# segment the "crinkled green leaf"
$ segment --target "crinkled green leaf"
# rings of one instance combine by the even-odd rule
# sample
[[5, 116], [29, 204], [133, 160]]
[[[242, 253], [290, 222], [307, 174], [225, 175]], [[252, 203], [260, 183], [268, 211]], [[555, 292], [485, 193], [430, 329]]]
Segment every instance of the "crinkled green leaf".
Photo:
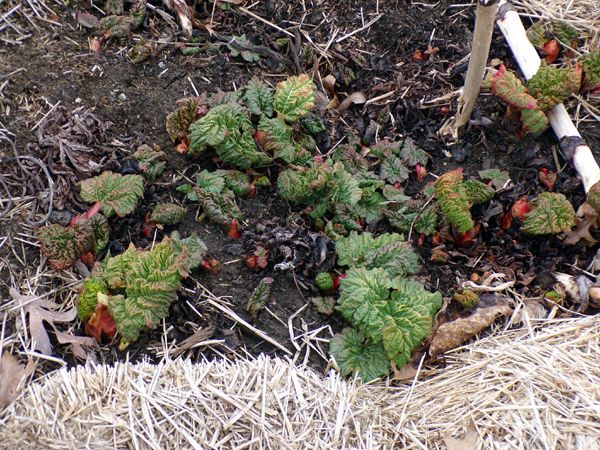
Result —
[[542, 110], [537, 109], [533, 110], [521, 110], [522, 134], [535, 133], [541, 133], [545, 131], [549, 126], [549, 122], [547, 116]]
[[406, 137], [402, 144], [400, 155], [404, 162], [410, 166], [414, 166], [417, 164], [426, 165], [429, 159], [431, 158], [429, 154], [420, 148], [415, 144], [414, 140], [409, 137]]
[[166, 238], [149, 251], [142, 251], [129, 249], [124, 253], [131, 252], [131, 256], [125, 259], [128, 263], [124, 273], [125, 295], [113, 296], [108, 303], [108, 309], [114, 319], [121, 338], [121, 348], [125, 347], [138, 339], [140, 331], [145, 328], [155, 328], [168, 313], [171, 302], [177, 298], [177, 291], [181, 285], [181, 279], [190, 268], [186, 266], [187, 256], [187, 248], [180, 252], [175, 249], [170, 238]]
[[251, 314], [253, 318], [256, 318], [261, 311], [265, 308], [268, 302], [269, 297], [271, 293], [271, 285], [274, 281], [271, 277], [266, 277], [261, 280], [256, 288], [255, 288], [246, 305], [246, 310]]
[[486, 184], [476, 180], [467, 180], [463, 182], [469, 202], [473, 205], [477, 205], [485, 203], [489, 201], [493, 198], [495, 194], [495, 190]]
[[526, 233], [534, 235], [555, 234], [571, 229], [575, 224], [576, 218], [576, 214], [571, 204], [563, 194], [548, 192], [544, 192], [539, 195], [533, 203], [534, 207], [527, 215], [522, 229]]
[[369, 224], [382, 218], [387, 203], [385, 197], [378, 191], [369, 193], [368, 191], [363, 190], [363, 194], [355, 209], [360, 216], [365, 218], [365, 221]]
[[434, 316], [441, 307], [442, 303], [441, 293], [431, 293], [425, 290], [419, 282], [408, 280], [401, 280], [398, 284], [397, 289], [392, 292], [390, 303], [390, 314], [386, 318], [385, 325], [382, 332], [384, 348], [388, 357], [399, 367], [404, 366], [410, 359], [413, 352], [431, 332]]
[[265, 153], [258, 151], [254, 140], [251, 133], [247, 131], [240, 132], [238, 129], [230, 130], [228, 135], [224, 138], [222, 142], [216, 146], [216, 152], [223, 162], [233, 165], [244, 170], [254, 167], [261, 167], [271, 163], [271, 158]]
[[189, 237], [182, 239], [177, 231], [176, 231], [171, 234], [172, 244], [175, 250], [179, 253], [183, 253], [187, 246], [187, 250], [185, 251], [186, 259], [184, 264], [190, 269], [194, 269], [199, 267], [207, 251], [207, 247], [203, 241], [194, 233], [189, 236]]
[[583, 68], [583, 73], [584, 77], [583, 88], [584, 91], [591, 91], [600, 87], [600, 50], [596, 50], [585, 54], [580, 60]]
[[190, 143], [189, 150], [190, 154], [203, 151], [208, 147], [215, 147], [223, 143], [225, 139], [235, 133], [237, 137], [241, 134], [240, 130], [245, 131], [252, 129], [252, 124], [247, 110], [237, 104], [231, 103], [224, 103], [214, 107], [204, 116], [195, 122], [190, 127]]
[[[550, 66], [541, 66], [536, 74], [528, 80], [527, 85], [530, 94], [536, 99], [539, 109], [546, 111], [563, 102], [573, 93], [578, 92], [580, 87], [580, 77], [575, 68], [571, 66], [562, 67]], [[530, 110], [536, 108], [526, 108]]]
[[123, 217], [134, 211], [140, 198], [142, 197], [144, 190], [144, 179], [139, 175], [122, 175], [108, 171], [98, 176], [80, 182], [81, 194], [82, 199], [89, 203], [101, 202], [101, 212], [107, 217], [109, 217], [115, 214], [119, 217]]
[[392, 285], [392, 280], [384, 269], [380, 268], [367, 269], [363, 267], [352, 268], [346, 272], [346, 277], [340, 281], [340, 296], [337, 309], [345, 318], [374, 342], [381, 342], [381, 335], [388, 309], [388, 299]]
[[255, 77], [251, 79], [246, 87], [245, 96], [245, 101], [251, 113], [259, 116], [264, 115], [267, 117], [272, 117], [273, 113], [273, 104], [274, 94], [273, 90], [257, 78]]
[[187, 213], [187, 209], [179, 205], [172, 203], [164, 203], [156, 206], [153, 210], [150, 216], [150, 221], [156, 223], [164, 225], [173, 225], [178, 223], [184, 218]]
[[399, 157], [393, 156], [383, 160], [380, 167], [380, 177], [385, 180], [389, 183], [402, 183], [407, 180], [408, 180], [410, 172]]
[[315, 85], [307, 74], [301, 74], [303, 75], [290, 77], [286, 80], [278, 83], [276, 89], [274, 100], [274, 110], [285, 120], [289, 122], [294, 122], [305, 116], [314, 108], [315, 100]]
[[108, 288], [105, 281], [99, 277], [93, 277], [85, 280], [82, 288], [78, 296], [77, 305], [78, 316], [82, 322], [87, 322], [93, 314], [98, 302], [97, 293], [108, 294]]
[[349, 205], [356, 205], [361, 198], [362, 194], [358, 181], [349, 173], [344, 168], [343, 164], [338, 162], [334, 164], [331, 181], [331, 186], [332, 188], [329, 197], [333, 203], [343, 203]]
[[336, 334], [330, 341], [330, 351], [337, 363], [343, 376], [347, 376], [356, 374], [365, 383], [386, 375], [390, 370], [390, 362], [385, 352], [381, 343], [372, 343], [366, 339], [362, 333], [352, 328], [345, 328], [341, 334]]
[[463, 182], [463, 173], [462, 169], [456, 169], [440, 176], [435, 183], [435, 193], [438, 203], [443, 214], [450, 224], [456, 228], [460, 233], [464, 233], [475, 227], [470, 212], [470, 204], [466, 189]]
[[234, 192], [234, 194], [240, 197], [245, 196], [251, 193], [253, 189], [250, 181], [249, 176], [244, 173], [237, 170], [218, 170], [214, 172], [222, 176], [226, 187]]
[[386, 270], [390, 277], [411, 275], [417, 273], [420, 268], [419, 257], [413, 250], [409, 243], [405, 242], [401, 235], [394, 233], [385, 233], [375, 238], [371, 233], [360, 233], [352, 232], [349, 236], [339, 239], [336, 243], [336, 251], [338, 255], [338, 265], [351, 267], [382, 268]]
[[36, 235], [41, 245], [41, 251], [44, 256], [48, 258], [48, 262], [53, 269], [61, 270], [69, 268], [85, 253], [93, 249], [94, 231], [90, 220], [83, 224], [76, 224], [66, 227], [56, 224], [47, 225], [36, 230]]
[[296, 158], [296, 153], [294, 145], [292, 142], [292, 131], [290, 127], [280, 120], [276, 118], [269, 118], [263, 115], [258, 124], [258, 131], [263, 133], [263, 146], [264, 150], [270, 153], [276, 158], [280, 158], [289, 163], [293, 163]]
[[301, 119], [300, 123], [302, 127], [309, 135], [314, 136], [326, 130], [325, 124], [321, 118], [314, 114], [308, 114]]
[[166, 167], [166, 162], [161, 160], [167, 156], [164, 152], [157, 147], [153, 148], [145, 144], [142, 144], [133, 155], [133, 158], [138, 161], [140, 170], [148, 181], [153, 181], [159, 177], [164, 171]]
[[401, 232], [408, 233], [413, 225], [416, 221], [418, 213], [417, 211], [407, 205], [404, 205], [395, 210], [387, 209], [384, 212], [386, 217], [389, 221], [392, 227], [397, 230]]
[[385, 198], [390, 201], [400, 203], [404, 203], [412, 198], [404, 194], [404, 188], [394, 186], [394, 185], [387, 184], [382, 188], [382, 193]]
[[571, 46], [576, 49], [579, 36], [577, 29], [576, 29], [566, 22], [557, 20], [552, 20], [552, 30], [555, 37], [562, 43], [566, 45]]
[[437, 231], [438, 223], [438, 219], [437, 208], [434, 206], [429, 206], [422, 211], [418, 214], [414, 226], [414, 228], [417, 233], [424, 234], [428, 236], [433, 235]]
[[215, 171], [211, 172], [205, 169], [196, 175], [196, 182], [197, 186], [208, 193], [219, 194], [222, 192], [225, 186], [225, 179], [221, 171]]

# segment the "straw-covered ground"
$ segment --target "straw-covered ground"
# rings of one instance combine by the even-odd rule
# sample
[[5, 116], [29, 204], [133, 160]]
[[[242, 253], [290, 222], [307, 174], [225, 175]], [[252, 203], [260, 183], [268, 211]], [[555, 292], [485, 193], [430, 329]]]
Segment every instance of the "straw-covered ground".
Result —
[[[544, 310], [537, 301], [553, 285], [552, 270], [594, 276], [600, 269], [595, 247], [563, 246], [559, 238], [530, 239], [494, 225], [483, 230], [479, 244], [470, 249], [453, 248], [451, 264], [430, 263], [431, 241], [418, 251], [426, 266], [421, 276], [429, 289], [439, 289], [445, 298], [472, 272], [501, 271], [512, 277], [502, 293], [514, 309], [477, 340], [432, 360], [416, 359], [417, 369], [403, 371], [403, 377], [367, 384], [341, 378], [332, 368], [326, 345], [330, 337], [346, 325], [338, 316], [326, 317], [307, 301], [294, 273], [251, 273], [243, 263], [244, 253], [215, 225], [198, 224], [190, 211], [180, 230], [198, 232], [221, 265], [218, 274], [195, 274], [186, 282], [167, 319], [123, 353], [107, 342], [99, 346], [86, 335], [73, 307], [86, 270], [52, 271], [40, 255], [34, 228], [47, 221], [63, 223], [86, 208], [77, 196], [76, 183], [98, 169], [117, 170], [139, 144], [157, 144], [168, 152], [166, 175], [152, 186], [137, 214], [113, 226], [110, 251], [122, 252], [130, 242], [148, 248], [153, 240], [142, 236], [142, 222], [152, 206], [166, 199], [180, 201], [172, 186], [192, 176], [200, 166], [173, 151], [163, 124], [178, 98], [240, 86], [256, 74], [276, 82], [289, 74], [309, 72], [321, 83], [327, 72], [336, 75], [340, 97], [363, 90], [369, 99], [363, 107], [351, 106], [343, 116], [330, 116], [327, 150], [341, 143], [352, 133], [368, 135], [369, 121], [390, 115], [385, 133], [412, 136], [431, 156], [430, 173], [439, 173], [461, 164], [470, 174], [490, 164], [508, 169], [517, 187], [495, 206], [506, 210], [520, 196], [539, 192], [536, 176], [540, 167], [555, 167], [559, 185], [574, 203], [585, 198], [574, 172], [559, 155], [552, 133], [521, 140], [500, 126], [485, 126], [490, 117], [501, 122], [498, 103], [484, 94], [475, 117], [479, 125], [460, 146], [448, 146], [436, 135], [456, 99], [466, 68], [468, 44], [459, 41], [472, 26], [472, 5], [443, 2], [344, 1], [260, 2], [232, 11], [215, 9], [216, 2], [196, 2], [212, 34], [199, 44], [207, 53], [183, 54], [176, 16], [158, 1], [148, 0], [148, 22], [135, 39], [109, 41], [96, 53], [88, 15], [76, 16], [73, 3], [56, 0], [0, 1], [0, 353], [17, 357], [0, 369], [0, 448], [305, 449], [600, 449], [600, 317], [577, 312], [577, 302]], [[586, 36], [581, 52], [600, 46], [600, 16], [596, 1], [537, 0], [514, 2], [523, 17], [564, 20]], [[274, 227], [296, 213], [271, 190], [239, 202], [251, 226]], [[599, 143], [600, 101], [598, 95], [571, 96], [567, 108], [595, 154]], [[272, 300], [260, 317], [251, 317], [244, 308], [248, 297], [265, 274], [273, 277]], [[241, 33], [249, 35], [260, 58], [252, 64], [232, 57], [226, 44]], [[148, 44], [152, 55], [142, 64], [132, 63], [132, 44]], [[495, 34], [490, 57], [511, 58], [500, 34]], [[102, 14], [98, 1], [80, 5], [85, 14]], [[40, 330], [48, 341], [46, 351], [35, 346]], [[4, 408], [1, 401], [17, 397]], [[5, 380], [21, 380], [18, 387]]]
[[597, 356], [600, 349], [600, 320], [597, 316], [565, 320], [556, 320], [513, 331], [501, 332], [449, 353], [443, 370], [420, 372], [418, 381], [400, 386], [364, 385], [343, 380], [334, 372], [325, 376], [286, 360], [264, 357], [248, 360], [201, 362], [166, 359], [157, 365], [145, 363], [119, 363], [114, 366], [82, 366], [70, 370], [62, 369], [28, 386], [20, 399], [6, 411], [0, 434], [4, 448], [141, 448], [170, 449], [186, 448], [337, 449], [416, 448], [481, 449], [598, 449], [600, 432], [600, 367]]

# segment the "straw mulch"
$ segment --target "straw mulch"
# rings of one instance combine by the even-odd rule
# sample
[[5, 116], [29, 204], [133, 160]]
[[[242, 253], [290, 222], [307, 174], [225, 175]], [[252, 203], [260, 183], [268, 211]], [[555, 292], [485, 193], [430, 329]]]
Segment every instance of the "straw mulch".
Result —
[[447, 355], [445, 369], [424, 369], [418, 382], [391, 388], [381, 383], [367, 386], [342, 380], [334, 372], [325, 377], [311, 370], [298, 368], [288, 361], [263, 357], [253, 361], [215, 361], [196, 364], [182, 360], [165, 360], [161, 365], [127, 364], [60, 370], [29, 386], [17, 402], [9, 407], [0, 421], [0, 445], [4, 448], [154, 448], [158, 449], [193, 448], [337, 449], [346, 448], [447, 448], [444, 441], [452, 435], [459, 437], [470, 428], [464, 444], [454, 448], [475, 448], [468, 440], [477, 441], [476, 449], [597, 449], [600, 441], [600, 316], [575, 319], [559, 320], [543, 327], [509, 331], [485, 338]]

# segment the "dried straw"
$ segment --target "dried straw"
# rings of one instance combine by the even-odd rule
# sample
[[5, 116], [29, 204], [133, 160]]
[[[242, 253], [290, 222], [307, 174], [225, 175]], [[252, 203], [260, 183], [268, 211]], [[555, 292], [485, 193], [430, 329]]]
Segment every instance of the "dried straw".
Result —
[[0, 440], [5, 448], [199, 448], [232, 449], [443, 448], [445, 437], [458, 436], [474, 424], [479, 448], [488, 449], [597, 449], [600, 439], [600, 364], [599, 359], [600, 317], [557, 320], [543, 327], [510, 331], [485, 338], [447, 355], [445, 369], [427, 369], [421, 373], [422, 381], [396, 387], [380, 384], [366, 385], [342, 380], [334, 373], [323, 376], [310, 369], [296, 367], [288, 361], [261, 357], [256, 360], [210, 361], [194, 364], [188, 360], [164, 360], [160, 365], [120, 363], [114, 366], [80, 367], [70, 370], [62, 369], [31, 385], [0, 419]]
[[596, 48], [600, 43], [600, 15], [597, 0], [518, 0], [513, 2], [521, 15], [528, 15], [535, 18], [540, 18], [548, 20], [559, 20], [567, 23], [574, 27], [589, 39], [587, 43], [590, 48]]

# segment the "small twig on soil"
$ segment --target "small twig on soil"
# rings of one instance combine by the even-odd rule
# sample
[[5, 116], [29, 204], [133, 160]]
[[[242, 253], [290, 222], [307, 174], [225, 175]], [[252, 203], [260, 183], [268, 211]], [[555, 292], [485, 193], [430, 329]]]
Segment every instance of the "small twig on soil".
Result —
[[226, 306], [222, 305], [210, 298], [209, 297], [206, 301], [212, 306], [216, 308], [232, 320], [233, 320], [249, 330], [267, 342], [286, 353], [287, 355], [292, 356], [292, 352], [282, 345], [270, 337], [262, 331], [254, 327], [247, 322]]
[[379, 14], [376, 16], [368, 22], [361, 27], [335, 40], [335, 43], [339, 43], [351, 37], [356, 34], [365, 30], [369, 28], [383, 16], [383, 14]]
[[287, 35], [292, 38], [295, 38], [294, 34], [263, 18], [248, 10], [247, 8], [243, 7], [238, 7], [238, 10], [243, 13], [248, 15], [262, 22], [283, 33]]

